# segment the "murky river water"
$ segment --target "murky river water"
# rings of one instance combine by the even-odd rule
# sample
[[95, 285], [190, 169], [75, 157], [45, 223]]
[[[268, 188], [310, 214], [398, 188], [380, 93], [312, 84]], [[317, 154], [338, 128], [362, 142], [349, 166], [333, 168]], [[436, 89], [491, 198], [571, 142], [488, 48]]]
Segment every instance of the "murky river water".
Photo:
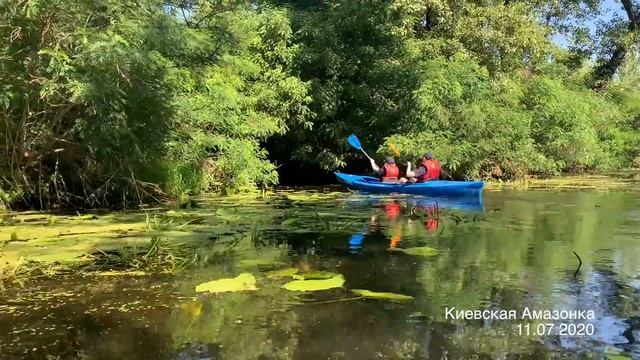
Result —
[[[199, 249], [195, 265], [174, 275], [118, 276], [65, 276], [26, 282], [24, 287], [8, 287], [0, 296], [0, 358], [185, 359], [450, 359], [640, 358], [640, 250], [640, 191], [499, 191], [485, 193], [481, 202], [438, 202], [436, 211], [434, 200], [395, 196], [376, 197], [348, 193], [306, 194], [292, 193], [267, 199], [204, 199], [197, 209], [178, 211], [169, 222], [163, 209], [163, 226], [156, 226], [154, 236]], [[344, 275], [344, 287], [323, 291], [300, 293], [281, 288], [289, 279], [268, 276], [274, 269], [295, 268], [300, 272], [327, 271]], [[248, 272], [255, 276], [258, 290], [217, 294], [195, 293], [195, 285], [212, 280], [232, 277]], [[459, 310], [516, 311], [515, 319], [447, 317], [447, 307]], [[353, 294], [352, 288], [413, 296], [413, 300], [364, 299]], [[567, 311], [561, 319], [523, 319], [523, 311], [546, 311]], [[439, 252], [417, 255], [396, 249], [432, 247]], [[142, 218], [143, 211], [115, 216], [113, 222]], [[589, 319], [565, 318], [579, 309], [594, 312]], [[76, 241], [86, 241], [101, 234], [79, 234]], [[124, 231], [113, 238], [126, 239], [132, 233]], [[38, 251], [54, 251], [54, 247], [40, 246]], [[136, 240], [146, 236], [147, 242], [150, 235], [135, 233]]]

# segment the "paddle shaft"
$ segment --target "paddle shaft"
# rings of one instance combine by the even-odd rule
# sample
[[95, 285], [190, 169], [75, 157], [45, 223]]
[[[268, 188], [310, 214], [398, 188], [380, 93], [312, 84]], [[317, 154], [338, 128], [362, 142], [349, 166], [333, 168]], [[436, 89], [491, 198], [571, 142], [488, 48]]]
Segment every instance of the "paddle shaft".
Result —
[[360, 149], [364, 154], [370, 161], [375, 161], [363, 150], [365, 149], [360, 148]]

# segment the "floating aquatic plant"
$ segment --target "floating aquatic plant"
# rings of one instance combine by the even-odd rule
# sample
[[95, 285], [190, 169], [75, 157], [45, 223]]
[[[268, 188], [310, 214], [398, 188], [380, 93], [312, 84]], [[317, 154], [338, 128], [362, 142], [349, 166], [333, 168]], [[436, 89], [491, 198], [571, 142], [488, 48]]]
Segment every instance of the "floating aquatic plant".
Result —
[[343, 276], [340, 274], [327, 279], [301, 280], [296, 280], [289, 282], [282, 286], [284, 289], [292, 291], [318, 291], [325, 290], [342, 287], [345, 281]]
[[52, 215], [47, 218], [47, 224], [50, 225], [55, 225], [57, 221], [57, 217], [54, 215]]
[[225, 292], [248, 291], [257, 290], [255, 277], [250, 273], [243, 273], [234, 278], [226, 278], [202, 283], [196, 286], [195, 291], [199, 292], [220, 293]]
[[354, 294], [365, 298], [377, 299], [398, 300], [411, 300], [414, 298], [411, 296], [388, 292], [374, 292], [369, 290], [359, 289], [350, 289]]
[[317, 271], [315, 272], [310, 272], [298, 274], [293, 275], [294, 278], [301, 280], [309, 280], [328, 279], [332, 278], [341, 274], [323, 271]]

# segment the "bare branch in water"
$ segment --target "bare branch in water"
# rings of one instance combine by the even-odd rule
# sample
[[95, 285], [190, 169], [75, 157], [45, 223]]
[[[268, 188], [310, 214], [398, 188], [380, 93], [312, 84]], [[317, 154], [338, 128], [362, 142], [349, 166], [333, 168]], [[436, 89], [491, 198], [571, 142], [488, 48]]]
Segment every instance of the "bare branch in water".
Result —
[[577, 257], [579, 261], [579, 265], [574, 274], [574, 277], [577, 277], [577, 275], [582, 265], [582, 261], [578, 254], [574, 251], [573, 250], [573, 254]]

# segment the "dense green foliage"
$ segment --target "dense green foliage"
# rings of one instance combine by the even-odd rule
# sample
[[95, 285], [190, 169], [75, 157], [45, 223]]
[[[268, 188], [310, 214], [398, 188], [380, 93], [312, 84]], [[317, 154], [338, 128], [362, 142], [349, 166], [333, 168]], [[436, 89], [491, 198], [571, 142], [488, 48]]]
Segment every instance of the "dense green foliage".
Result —
[[142, 1], [137, 8], [114, 1], [96, 2], [34, 1], [4, 2], [0, 11], [4, 25], [0, 30], [3, 39], [1, 69], [2, 136], [0, 163], [2, 187], [9, 196], [45, 207], [51, 203], [104, 205], [120, 199], [140, 201], [168, 194], [177, 195], [207, 190], [245, 189], [260, 184], [275, 184], [278, 176], [259, 143], [271, 135], [286, 130], [285, 120], [303, 122], [306, 111], [306, 85], [286, 72], [295, 48], [289, 45], [291, 34], [286, 13], [280, 10], [256, 12], [245, 7], [203, 8], [191, 15], [195, 20], [204, 12], [197, 25], [187, 25], [159, 1]]
[[[447, 174], [453, 177], [490, 177], [513, 178], [532, 173], [551, 174], [558, 172], [615, 169], [638, 165], [640, 143], [637, 120], [640, 114], [631, 104], [637, 101], [637, 84], [623, 79], [637, 76], [634, 69], [623, 72], [605, 88], [593, 89], [596, 68], [589, 61], [589, 53], [577, 44], [584, 27], [569, 24], [571, 19], [586, 21], [585, 8], [598, 8], [598, 3], [565, 2], [561, 7], [545, 2], [463, 4], [437, 1], [423, 3], [407, 1], [381, 3], [373, 1], [345, 1], [323, 8], [297, 5], [294, 25], [303, 46], [299, 60], [300, 78], [313, 84], [311, 107], [315, 114], [313, 132], [287, 133], [281, 145], [299, 142], [293, 157], [317, 163], [328, 171], [342, 166], [353, 156], [342, 138], [355, 131], [370, 149], [378, 149], [379, 155], [388, 155], [399, 149], [401, 159], [414, 161], [426, 151], [432, 151], [444, 164]], [[569, 50], [559, 47], [549, 39], [557, 31], [568, 31], [575, 45]]]
[[[593, 1], [456, 2], [395, 0], [297, 1], [207, 1], [171, 2], [140, 0], [133, 6], [115, 1], [0, 1], [0, 196], [5, 203], [16, 201], [41, 208], [56, 205], [91, 206], [174, 197], [208, 191], [240, 191], [278, 183], [276, 165], [294, 160], [310, 163], [328, 171], [343, 167], [356, 156], [343, 139], [355, 131], [369, 149], [386, 154], [390, 146], [400, 150], [402, 160], [413, 160], [424, 151], [434, 151], [451, 177], [519, 177], [527, 174], [626, 168], [640, 163], [640, 90], [635, 62], [635, 16], [625, 25], [614, 18], [595, 39], [585, 33], [585, 23], [601, 5]], [[571, 40], [568, 48], [559, 47], [549, 39], [559, 32]], [[622, 3], [632, 16], [637, 5]]]

